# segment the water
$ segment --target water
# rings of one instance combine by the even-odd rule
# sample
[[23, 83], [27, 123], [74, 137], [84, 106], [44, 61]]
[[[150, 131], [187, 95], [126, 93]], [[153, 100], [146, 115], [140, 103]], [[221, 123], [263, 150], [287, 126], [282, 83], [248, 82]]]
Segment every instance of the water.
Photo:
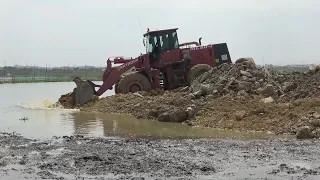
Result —
[[[219, 131], [210, 129], [194, 128], [181, 124], [171, 123], [164, 123], [156, 121], [146, 120], [139, 120], [127, 115], [102, 114], [96, 113], [85, 113], [74, 110], [53, 109], [49, 106], [57, 101], [60, 95], [70, 92], [76, 85], [72, 82], [56, 82], [54, 83], [32, 83], [10, 84], [0, 84], [0, 92], [1, 96], [0, 111], [1, 116], [0, 123], [0, 131], [16, 132], [30, 138], [49, 138], [53, 136], [75, 135], [94, 136], [98, 137], [109, 136], [124, 136], [147, 137], [201, 137], [228, 137], [232, 136], [245, 137], [265, 137], [267, 134], [255, 133], [238, 133], [230, 131]], [[113, 95], [114, 91], [109, 90], [103, 96]], [[26, 121], [18, 120], [24, 117], [28, 117]], [[101, 82], [94, 82], [100, 85]]]

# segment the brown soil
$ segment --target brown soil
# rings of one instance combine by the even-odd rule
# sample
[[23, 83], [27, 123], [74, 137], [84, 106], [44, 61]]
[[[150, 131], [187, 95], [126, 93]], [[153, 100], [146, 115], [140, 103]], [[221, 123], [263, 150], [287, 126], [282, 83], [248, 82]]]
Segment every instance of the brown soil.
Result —
[[167, 92], [155, 94], [142, 92], [137, 93], [119, 94], [102, 98], [96, 102], [90, 102], [86, 105], [80, 108], [81, 111], [90, 112], [114, 113], [125, 114], [131, 114], [137, 118], [148, 119], [155, 119], [159, 117], [163, 112], [166, 112], [176, 108], [186, 109], [191, 106], [197, 106], [198, 104], [197, 102], [192, 100], [187, 97], [188, 94], [185, 92], [175, 92], [165, 91]]
[[320, 112], [320, 98], [313, 98], [298, 100], [291, 103], [271, 103], [267, 104], [260, 101], [261, 97], [257, 96], [246, 98], [233, 98], [226, 96], [205, 103], [204, 107], [198, 112], [193, 123], [195, 125], [225, 129], [235, 129], [243, 131], [268, 131], [278, 133], [296, 133], [299, 128], [304, 125], [308, 125], [309, 121], [307, 116], [315, 112]]
[[75, 93], [71, 92], [70, 93], [62, 95], [61, 96], [58, 100], [59, 104], [63, 106], [64, 108], [69, 109], [75, 108], [74, 103], [74, 94]]
[[320, 95], [320, 70], [319, 72], [313, 73], [292, 73], [291, 78], [291, 82], [293, 82], [297, 84], [297, 88], [287, 93], [280, 98], [281, 103], [282, 102], [311, 97], [319, 97]]

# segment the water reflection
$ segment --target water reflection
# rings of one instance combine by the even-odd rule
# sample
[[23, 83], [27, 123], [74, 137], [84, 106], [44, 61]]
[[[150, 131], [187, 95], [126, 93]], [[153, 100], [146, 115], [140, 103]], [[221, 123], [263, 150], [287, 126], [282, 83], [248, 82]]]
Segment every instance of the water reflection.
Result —
[[97, 134], [105, 136], [137, 137], [168, 138], [210, 138], [225, 137], [248, 138], [255, 138], [274, 137], [275, 135], [268, 134], [264, 133], [249, 133], [230, 131], [220, 130], [216, 130], [204, 128], [190, 127], [186, 125], [175, 123], [165, 123], [152, 120], [138, 120], [131, 116], [127, 115], [104, 114], [100, 113], [93, 113], [75, 112], [70, 114], [69, 120], [73, 121], [74, 125], [74, 134], [79, 135], [90, 135]]

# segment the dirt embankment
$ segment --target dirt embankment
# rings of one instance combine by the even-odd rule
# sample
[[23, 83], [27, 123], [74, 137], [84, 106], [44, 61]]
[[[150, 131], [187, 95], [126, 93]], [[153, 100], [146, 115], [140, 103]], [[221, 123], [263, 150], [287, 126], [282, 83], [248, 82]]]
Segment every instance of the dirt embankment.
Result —
[[[301, 128], [303, 131], [303, 137], [319, 137], [320, 131], [316, 122], [320, 119], [320, 80], [320, 76], [319, 67], [310, 67], [309, 73], [289, 72], [279, 72], [272, 70], [258, 67], [248, 59], [240, 59], [234, 64], [224, 64], [213, 68], [192, 82], [191, 86], [177, 89], [173, 91], [157, 92], [148, 93], [144, 92], [124, 94], [118, 94], [113, 96], [102, 98], [97, 101], [89, 103], [80, 109], [83, 111], [133, 114], [136, 118], [156, 119], [160, 121], [175, 122], [186, 122], [191, 125], [195, 125], [218, 128], [235, 129], [246, 131], [269, 131], [277, 133], [297, 133]], [[66, 107], [71, 107], [68, 102], [72, 101], [71, 93], [59, 99], [62, 105]]]
[[138, 92], [140, 93], [119, 94], [103, 98], [96, 102], [90, 102], [86, 105], [79, 109], [86, 112], [103, 112], [110, 113], [131, 114], [138, 118], [147, 119], [156, 119], [160, 121], [171, 122], [182, 122], [193, 117], [195, 112], [200, 105], [201, 99], [193, 100], [188, 97], [189, 94], [186, 92], [180, 92], [167, 91], [163, 92], [153, 93]]

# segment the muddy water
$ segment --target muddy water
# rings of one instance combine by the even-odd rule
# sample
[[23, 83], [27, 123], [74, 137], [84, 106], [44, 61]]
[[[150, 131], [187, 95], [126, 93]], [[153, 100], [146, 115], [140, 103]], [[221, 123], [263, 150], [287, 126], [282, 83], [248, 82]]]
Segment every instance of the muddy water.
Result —
[[[180, 137], [226, 137], [234, 136], [247, 138], [248, 137], [265, 137], [267, 134], [255, 133], [239, 133], [228, 131], [218, 131], [209, 129], [193, 128], [186, 125], [169, 123], [163, 123], [155, 121], [145, 120], [137, 120], [130, 116], [126, 115], [121, 115], [84, 113], [72, 110], [50, 109], [50, 105], [56, 101], [61, 95], [70, 91], [76, 86], [73, 82], [65, 82], [61, 83], [37, 83], [15, 84], [0, 84], [1, 101], [0, 108], [1, 119], [0, 126], [0, 132], [16, 132], [28, 138], [49, 138], [53, 136], [78, 135], [102, 137], [100, 136], [124, 136], [147, 137], [171, 137], [175, 138]], [[103, 96], [113, 95], [114, 91], [107, 91]], [[25, 121], [18, 120], [26, 116], [29, 119]], [[95, 82], [99, 84], [100, 82]]]

